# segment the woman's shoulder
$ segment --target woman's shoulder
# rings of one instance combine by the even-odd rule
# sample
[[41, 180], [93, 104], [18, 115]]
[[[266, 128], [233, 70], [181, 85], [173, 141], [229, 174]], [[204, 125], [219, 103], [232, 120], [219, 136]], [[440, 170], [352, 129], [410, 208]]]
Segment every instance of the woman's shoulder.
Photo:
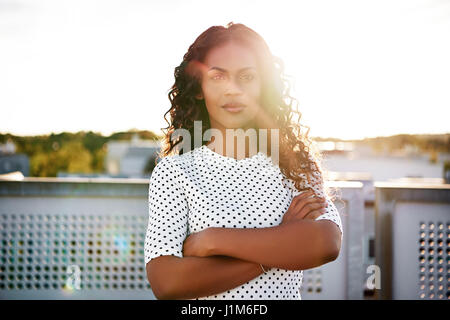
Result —
[[196, 149], [187, 152], [182, 154], [178, 154], [168, 155], [163, 157], [158, 160], [156, 165], [154, 169], [155, 172], [162, 171], [168, 171], [166, 170], [176, 171], [179, 169], [184, 168], [195, 161], [194, 157], [196, 153]]
[[173, 164], [171, 160], [171, 156], [165, 156], [157, 160], [156, 164], [151, 173], [151, 177], [157, 176], [160, 175], [166, 175], [172, 171], [173, 171]]

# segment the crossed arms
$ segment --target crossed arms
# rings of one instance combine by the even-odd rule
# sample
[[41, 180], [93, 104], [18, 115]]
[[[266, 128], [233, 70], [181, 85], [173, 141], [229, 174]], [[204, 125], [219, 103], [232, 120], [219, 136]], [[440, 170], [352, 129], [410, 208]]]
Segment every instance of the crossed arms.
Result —
[[236, 287], [253, 279], [262, 273], [261, 264], [269, 268], [273, 267], [289, 270], [302, 270], [317, 267], [334, 260], [338, 257], [341, 245], [341, 234], [337, 225], [330, 220], [296, 220], [289, 223], [267, 228], [207, 228], [186, 238], [183, 247], [183, 258], [172, 256], [161, 256], [150, 261], [146, 266], [148, 280], [151, 284], [153, 292], [158, 299], [190, 299], [220, 293]]

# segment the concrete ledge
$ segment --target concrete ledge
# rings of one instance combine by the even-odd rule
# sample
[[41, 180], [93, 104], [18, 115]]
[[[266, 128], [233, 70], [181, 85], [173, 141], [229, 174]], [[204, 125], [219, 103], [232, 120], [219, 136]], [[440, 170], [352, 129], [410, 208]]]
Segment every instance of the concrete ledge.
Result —
[[105, 196], [114, 197], [118, 196], [137, 197], [148, 197], [148, 189], [149, 179], [125, 179], [85, 178], [25, 178], [20, 181], [0, 180], [0, 196], [75, 196], [92, 197]]

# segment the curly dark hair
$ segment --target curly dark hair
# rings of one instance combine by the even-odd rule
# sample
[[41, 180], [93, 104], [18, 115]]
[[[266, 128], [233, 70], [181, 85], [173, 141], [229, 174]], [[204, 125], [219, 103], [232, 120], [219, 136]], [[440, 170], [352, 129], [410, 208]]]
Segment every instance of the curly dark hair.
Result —
[[[162, 128], [165, 135], [163, 146], [158, 155], [159, 159], [172, 154], [182, 154], [182, 149], [178, 151], [176, 147], [182, 140], [181, 136], [178, 140], [173, 134], [176, 129], [187, 129], [192, 137], [194, 133], [194, 121], [202, 121], [202, 135], [210, 126], [209, 115], [204, 101], [196, 98], [201, 91], [201, 84], [198, 72], [192, 67], [198, 62], [202, 63], [211, 49], [230, 42], [238, 43], [252, 49], [257, 58], [259, 70], [262, 76], [262, 103], [261, 107], [266, 119], [270, 119], [266, 127], [279, 129], [279, 167], [285, 178], [291, 179], [298, 191], [312, 189], [304, 186], [306, 177], [311, 184], [312, 175], [319, 176], [323, 180], [322, 155], [308, 136], [309, 127], [300, 124], [301, 114], [298, 109], [298, 101], [290, 95], [291, 86], [289, 79], [284, 73], [284, 66], [282, 60], [272, 54], [264, 39], [257, 32], [242, 24], [236, 24], [231, 22], [225, 26], [212, 26], [202, 33], [189, 48], [180, 65], [176, 67], [174, 73], [175, 81], [168, 94], [171, 105], [170, 109], [164, 114], [164, 118], [168, 124], [167, 128]], [[325, 193], [329, 196], [329, 190], [324, 188]], [[170, 122], [165, 118], [170, 113]], [[202, 145], [207, 144], [209, 141], [202, 141]], [[293, 119], [296, 114], [297, 120]]]

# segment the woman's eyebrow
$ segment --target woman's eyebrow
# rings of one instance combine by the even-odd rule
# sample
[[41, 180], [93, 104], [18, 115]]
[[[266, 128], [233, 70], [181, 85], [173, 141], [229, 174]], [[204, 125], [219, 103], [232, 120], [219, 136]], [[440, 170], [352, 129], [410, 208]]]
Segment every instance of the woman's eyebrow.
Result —
[[[229, 72], [227, 70], [219, 67], [214, 66], [212, 67], [207, 71], [217, 70], [221, 72], [225, 73]], [[256, 70], [256, 68], [254, 67], [244, 67], [237, 71], [239, 72], [246, 71], [244, 70], [249, 70], [251, 69]]]

